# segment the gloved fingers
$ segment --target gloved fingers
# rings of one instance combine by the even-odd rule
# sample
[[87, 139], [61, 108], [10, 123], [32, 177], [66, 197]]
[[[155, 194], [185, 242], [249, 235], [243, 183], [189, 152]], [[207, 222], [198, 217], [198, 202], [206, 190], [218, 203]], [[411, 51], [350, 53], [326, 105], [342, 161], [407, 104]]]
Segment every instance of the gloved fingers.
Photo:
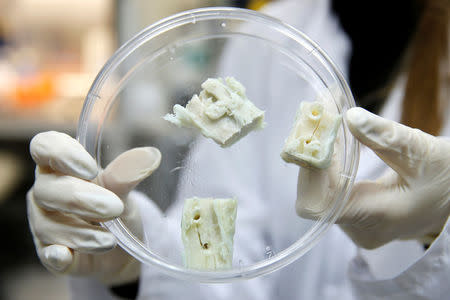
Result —
[[[89, 276], [101, 274], [103, 276], [110, 277], [113, 279], [118, 277], [117, 272], [109, 272], [104, 269], [109, 267], [107, 266], [116, 264], [120, 268], [123, 263], [123, 254], [118, 251], [114, 253], [115, 249], [108, 252], [108, 255], [112, 254], [112, 257], [102, 257], [98, 254], [86, 253], [71, 249], [63, 245], [51, 244], [53, 245], [46, 245], [36, 239], [35, 240], [36, 251], [41, 262], [50, 272], [58, 274], [68, 274], [76, 276]], [[105, 271], [105, 275], [101, 273]], [[110, 267], [113, 271], [115, 269]]]
[[388, 203], [382, 200], [390, 198], [390, 191], [387, 191], [383, 183], [372, 181], [360, 181], [353, 186], [349, 199], [341, 214], [336, 221], [337, 224], [360, 224], [364, 227], [370, 227], [375, 224], [366, 223], [366, 217], [373, 215], [382, 216], [385, 211], [389, 209]]
[[30, 144], [30, 152], [33, 159], [38, 166], [45, 168], [50, 168], [55, 171], [87, 180], [91, 180], [97, 176], [98, 170], [96, 162], [83, 147], [78, 141], [63, 133], [52, 131], [37, 134], [32, 140]]
[[[423, 132], [377, 116], [361, 108], [351, 108], [345, 115], [349, 129], [358, 140], [370, 148], [384, 161], [402, 177], [405, 178], [415, 176], [420, 169], [418, 166], [432, 156], [432, 151], [442, 151], [437, 147], [432, 147], [436, 142], [436, 138]], [[450, 147], [448, 147], [447, 151], [450, 151]]]
[[53, 173], [44, 173], [38, 170], [38, 175], [32, 190], [34, 200], [37, 205], [48, 210], [59, 211], [76, 215], [91, 221], [105, 221], [120, 216], [124, 209], [123, 201], [112, 192], [102, 187], [90, 182], [70, 176], [66, 176]]
[[68, 215], [55, 211], [47, 211], [36, 205], [31, 192], [28, 195], [27, 204], [29, 224], [34, 237], [38, 239], [43, 245], [50, 245], [54, 244], [61, 245], [84, 252], [92, 253], [105, 252], [115, 247], [116, 243], [116, 239], [110, 232], [98, 225], [91, 224], [73, 215]]
[[149, 176], [159, 167], [161, 160], [161, 153], [157, 148], [151, 147], [144, 147], [140, 148], [135, 148], [125, 152], [120, 155], [109, 164], [97, 178], [98, 183], [113, 192], [121, 198], [124, 199], [133, 188], [143, 180]]
[[336, 140], [331, 163], [327, 169], [301, 168], [299, 170], [297, 188], [296, 211], [298, 216], [309, 219], [317, 219], [324, 215], [334, 200], [334, 194], [339, 183], [339, 173], [341, 166], [340, 162], [341, 152], [340, 136]]
[[52, 244], [54, 245], [46, 245], [42, 244], [39, 240], [35, 240], [35, 244], [38, 256], [42, 264], [50, 271], [57, 273], [64, 273], [68, 269], [69, 269], [73, 262], [73, 254], [71, 250], [67, 246]]
[[328, 188], [330, 180], [328, 172], [325, 170], [312, 169], [304, 168], [300, 168], [298, 178], [297, 190], [296, 211], [298, 216], [309, 219], [316, 219], [321, 217], [325, 212], [329, 205], [329, 201], [327, 201], [328, 195]]
[[386, 230], [385, 226], [392, 223], [388, 222], [388, 213], [389, 209], [393, 210], [396, 202], [392, 202], [392, 193], [386, 189], [382, 183], [370, 181], [362, 181], [354, 185], [349, 199], [342, 213], [336, 221], [352, 240], [357, 245], [363, 248], [370, 249], [376, 248], [392, 240], [385, 234], [393, 231], [391, 230]]
[[[102, 271], [94, 269], [101, 264], [95, 263], [95, 259], [102, 259], [94, 257], [97, 254], [84, 253], [74, 250], [62, 245], [52, 244], [54, 245], [46, 245], [35, 239], [35, 244], [38, 256], [42, 264], [50, 271], [57, 274], [70, 274], [76, 276], [90, 276], [95, 275], [96, 271]], [[117, 276], [117, 274], [112, 274], [112, 276]]]
[[349, 199], [340, 216], [336, 221], [355, 243], [361, 247], [369, 249], [373, 249], [400, 237], [401, 233], [413, 229], [413, 225], [406, 221], [413, 217], [414, 211], [413, 205], [417, 202], [412, 200], [414, 196], [402, 186], [405, 184], [395, 171], [389, 169], [384, 175], [375, 181], [360, 181], [353, 186]]

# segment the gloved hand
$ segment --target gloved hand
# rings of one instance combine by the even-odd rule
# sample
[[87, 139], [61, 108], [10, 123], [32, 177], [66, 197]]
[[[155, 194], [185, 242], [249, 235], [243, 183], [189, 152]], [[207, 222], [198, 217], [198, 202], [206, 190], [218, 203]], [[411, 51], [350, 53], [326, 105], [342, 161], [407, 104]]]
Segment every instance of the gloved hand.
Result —
[[[376, 153], [391, 169], [375, 181], [362, 181], [354, 185], [349, 199], [337, 222], [353, 241], [359, 246], [370, 249], [376, 248], [396, 239], [417, 239], [429, 243], [440, 233], [450, 214], [450, 142], [442, 138], [435, 137], [418, 130], [379, 117], [361, 108], [351, 108], [345, 115], [346, 121], [351, 132], [358, 140]], [[339, 160], [339, 153], [335, 153], [331, 166], [326, 170], [314, 170], [302, 168], [299, 173], [298, 195], [296, 205], [297, 214], [307, 218], [318, 218], [326, 206], [324, 185], [328, 185], [331, 189], [336, 186], [338, 180]]]
[[65, 134], [56, 132], [46, 132], [35, 135], [30, 144], [30, 152], [37, 165], [35, 183], [27, 195], [28, 218], [37, 253], [43, 265], [52, 272], [84, 276], [94, 276], [108, 285], [122, 284], [137, 279], [141, 264], [116, 245], [115, 237], [97, 223], [113, 219], [119, 215], [130, 230], [137, 235], [142, 235], [142, 226], [136, 203], [127, 194], [141, 181], [150, 175], [160, 165], [161, 155], [157, 148], [135, 148], [120, 155], [103, 170], [99, 170], [94, 160], [76, 140]]

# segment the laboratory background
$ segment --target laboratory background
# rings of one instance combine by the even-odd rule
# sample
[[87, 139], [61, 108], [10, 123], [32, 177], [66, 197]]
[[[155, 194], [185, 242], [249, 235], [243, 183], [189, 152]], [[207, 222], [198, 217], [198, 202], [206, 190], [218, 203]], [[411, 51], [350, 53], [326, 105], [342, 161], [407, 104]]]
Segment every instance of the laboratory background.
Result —
[[[75, 137], [78, 119], [87, 93], [97, 74], [108, 59], [119, 47], [141, 30], [153, 23], [172, 14], [194, 8], [213, 6], [231, 6], [259, 10], [272, 0], [91, 0], [87, 1], [71, 0], [0, 0], [0, 240], [0, 299], [16, 300], [20, 299], [49, 300], [55, 299], [62, 300], [70, 299], [68, 284], [64, 278], [50, 273], [39, 262], [28, 225], [26, 210], [26, 194], [33, 184], [35, 164], [29, 153], [29, 144], [32, 137], [40, 132], [51, 130], [63, 132]], [[225, 45], [204, 43], [186, 53], [185, 64], [177, 64], [178, 70], [168, 73], [161, 72], [158, 84], [141, 81], [134, 82], [121, 96], [135, 103], [123, 111], [119, 106], [111, 115], [115, 122], [126, 125], [131, 131], [117, 135], [111, 141], [111, 155], [120, 153], [132, 145], [140, 146], [155, 144], [165, 155], [165, 163], [161, 164], [160, 175], [145, 192], [154, 199], [158, 199], [158, 193], [176, 184], [177, 177], [168, 175], [183, 146], [189, 144], [191, 137], [185, 135], [166, 140], [161, 117], [176, 103], [185, 104], [193, 94], [186, 87], [199, 86], [205, 78], [197, 78], [198, 74], [208, 73], [207, 68], [217, 68], [219, 54]], [[176, 76], [177, 88], [164, 88], [164, 78]], [[409, 14], [398, 14], [399, 23], [409, 27]], [[377, 35], [368, 35], [371, 41], [393, 42]], [[369, 91], [378, 82], [372, 81], [358, 86]], [[409, 37], [396, 35], [398, 44]], [[368, 54], [384, 55], [374, 48]], [[357, 100], [364, 91], [354, 91]], [[164, 211], [168, 203], [158, 203]], [[369, 102], [366, 108], [376, 110]], [[150, 94], [153, 101], [147, 101]]]
[[[2, 239], [0, 250], [0, 299], [32, 299], [61, 300], [70, 299], [66, 280], [50, 273], [39, 263], [28, 226], [26, 214], [26, 194], [33, 183], [35, 166], [29, 154], [29, 142], [34, 135], [42, 131], [57, 130], [75, 137], [78, 119], [86, 95], [97, 73], [118, 47], [148, 25], [175, 13], [194, 8], [212, 6], [231, 6], [258, 9], [267, 1], [207, 0], [126, 0], [92, 0], [88, 1], [68, 0], [0, 0], [0, 235]], [[166, 99], [183, 99], [183, 83], [199, 84], [204, 78], [195, 78], [196, 68], [212, 67], [214, 62], [203, 61], [208, 58], [208, 51], [221, 51], [220, 45], [212, 48], [205, 45], [193, 50], [185, 66], [181, 66], [177, 73], [180, 86], [160, 98], [160, 103], [155, 102], [152, 110], [156, 115], [175, 103], [165, 103]], [[160, 133], [152, 115], [140, 115], [138, 111], [128, 111], [124, 115], [120, 111], [115, 113], [116, 118], [139, 120], [132, 136], [128, 135], [126, 140], [115, 143], [125, 145], [137, 140], [144, 144], [158, 138]], [[135, 101], [146, 101], [145, 95], [166, 92], [163, 86], [137, 85], [128, 91]], [[145, 129], [145, 139], [139, 135], [139, 128]], [[173, 74], [161, 74], [161, 83], [165, 77]], [[167, 145], [166, 153], [170, 152], [170, 145]], [[121, 146], [117, 145], [118, 153]]]

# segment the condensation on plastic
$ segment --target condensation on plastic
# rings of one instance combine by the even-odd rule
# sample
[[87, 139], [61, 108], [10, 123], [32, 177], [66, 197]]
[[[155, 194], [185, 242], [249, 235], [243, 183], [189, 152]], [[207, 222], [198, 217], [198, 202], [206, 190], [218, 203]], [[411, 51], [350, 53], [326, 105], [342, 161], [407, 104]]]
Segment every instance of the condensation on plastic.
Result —
[[[153, 60], [172, 59], [168, 56], [160, 55], [175, 43], [187, 43], [193, 40], [206, 40], [219, 37], [226, 39], [235, 37], [256, 39], [294, 60], [301, 60], [309, 69], [302, 70], [301, 76], [319, 91], [321, 86], [328, 87], [329, 96], [342, 101], [335, 101], [336, 108], [341, 113], [355, 105], [351, 92], [341, 73], [325, 53], [303, 33], [280, 21], [254, 11], [234, 8], [218, 8], [195, 9], [166, 18], [142, 31], [116, 51], [97, 76], [88, 94], [79, 120], [78, 131], [78, 140], [97, 161], [100, 166], [103, 127], [113, 104], [121, 90], [132, 80], [132, 75], [143, 65]], [[359, 160], [359, 145], [349, 132], [344, 123], [342, 129], [344, 152], [339, 188], [334, 194], [334, 202], [323, 217], [316, 221], [306, 233], [288, 247], [274, 255], [266, 255], [265, 259], [249, 265], [241, 265], [225, 271], [200, 271], [187, 269], [180, 265], [162, 257], [150, 249], [127, 229], [119, 218], [102, 224], [115, 235], [121, 247], [142, 262], [158, 268], [165, 273], [181, 279], [205, 282], [229, 282], [235, 280], [252, 278], [278, 270], [296, 260], [312, 248], [333, 224], [348, 198], [356, 173]], [[279, 42], [285, 40], [290, 47], [284, 47]], [[250, 33], [244, 30], [249, 27], [254, 28]], [[180, 31], [184, 39], [180, 41]]]

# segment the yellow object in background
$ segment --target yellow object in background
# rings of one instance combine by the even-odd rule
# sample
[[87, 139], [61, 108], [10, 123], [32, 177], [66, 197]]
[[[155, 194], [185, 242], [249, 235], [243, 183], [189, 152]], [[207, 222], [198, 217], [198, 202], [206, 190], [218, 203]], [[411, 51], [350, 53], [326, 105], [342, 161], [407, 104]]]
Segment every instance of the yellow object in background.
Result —
[[271, 1], [269, 0], [250, 0], [248, 6], [249, 9], [255, 10], [259, 10], [268, 3]]

